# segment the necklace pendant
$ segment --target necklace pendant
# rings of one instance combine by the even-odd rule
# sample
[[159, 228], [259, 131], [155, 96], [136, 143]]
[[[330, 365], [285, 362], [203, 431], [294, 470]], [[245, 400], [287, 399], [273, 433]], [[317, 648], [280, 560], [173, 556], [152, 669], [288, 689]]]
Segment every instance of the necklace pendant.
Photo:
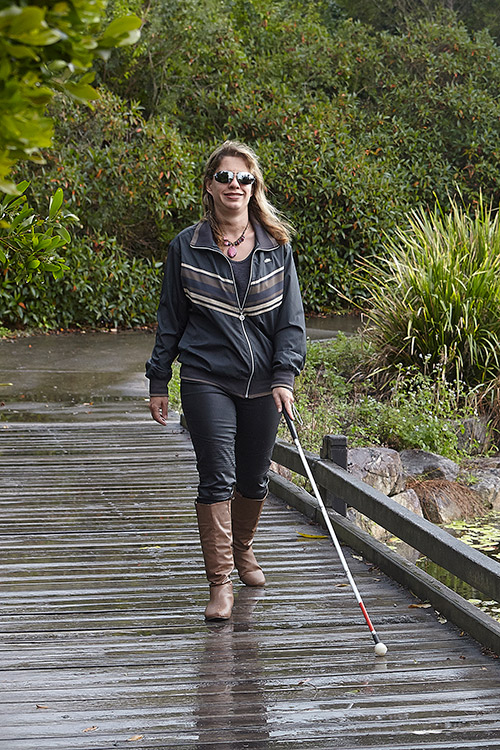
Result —
[[237, 251], [234, 245], [229, 245], [227, 250], [227, 254], [229, 258], [233, 258], [236, 256], [237, 252]]

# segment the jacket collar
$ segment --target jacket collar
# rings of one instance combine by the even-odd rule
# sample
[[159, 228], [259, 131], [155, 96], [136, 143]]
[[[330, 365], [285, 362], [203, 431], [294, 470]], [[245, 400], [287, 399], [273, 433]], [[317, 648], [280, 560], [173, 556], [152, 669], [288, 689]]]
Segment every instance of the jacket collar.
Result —
[[[191, 247], [199, 249], [219, 249], [214, 239], [210, 225], [207, 220], [201, 220], [195, 227], [194, 233], [190, 243]], [[256, 248], [264, 250], [270, 250], [275, 249], [280, 246], [275, 239], [257, 222], [253, 219], [252, 224], [254, 228], [256, 239]]]

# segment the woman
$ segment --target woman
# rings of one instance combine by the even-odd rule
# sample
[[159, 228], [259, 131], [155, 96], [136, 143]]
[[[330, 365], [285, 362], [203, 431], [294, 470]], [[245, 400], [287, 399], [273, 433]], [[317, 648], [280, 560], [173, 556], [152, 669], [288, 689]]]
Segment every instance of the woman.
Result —
[[249, 586], [264, 586], [265, 577], [253, 554], [252, 542], [267, 492], [269, 465], [282, 409], [292, 415], [294, 378], [303, 367], [305, 356], [305, 326], [302, 304], [290, 244], [290, 229], [266, 199], [262, 174], [254, 151], [242, 143], [226, 141], [208, 158], [203, 183], [203, 220], [183, 231], [170, 243], [158, 313], [158, 327], [155, 346], [145, 372], [150, 381], [150, 409], [153, 419], [165, 426], [168, 412], [168, 384], [173, 360], [178, 356], [181, 363], [181, 401], [196, 454], [199, 483], [196, 510], [206, 572], [210, 585], [210, 600], [205, 611], [206, 620], [229, 619], [234, 604], [230, 574], [235, 566], [243, 583]]

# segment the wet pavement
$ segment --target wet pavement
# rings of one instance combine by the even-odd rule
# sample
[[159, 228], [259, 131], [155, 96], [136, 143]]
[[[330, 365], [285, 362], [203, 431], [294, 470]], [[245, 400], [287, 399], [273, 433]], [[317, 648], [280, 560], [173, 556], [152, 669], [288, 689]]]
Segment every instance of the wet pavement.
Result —
[[[117, 333], [97, 332], [42, 335], [0, 341], [0, 421], [31, 420], [39, 421], [65, 419], [77, 421], [110, 417], [128, 419], [141, 418], [147, 415], [148, 382], [144, 375], [144, 367], [154, 344], [154, 334], [149, 331], [125, 331]], [[114, 408], [121, 402], [123, 409]]]
[[375, 658], [371, 638], [329, 539], [314, 525], [273, 496], [266, 504], [254, 547], [269, 580], [265, 590], [247, 589], [235, 579], [236, 605], [230, 622], [208, 626], [202, 618], [208, 592], [195, 522], [196, 469], [191, 443], [174, 414], [163, 429], [148, 418], [143, 367], [152, 345], [153, 336], [133, 333], [45, 337], [0, 344], [2, 374], [4, 397], [0, 430], [0, 750], [125, 750], [134, 746], [149, 750], [355, 750], [440, 750], [455, 748], [500, 748], [500, 664], [471, 640], [350, 550], [344, 552], [376, 629], [390, 648], [386, 657]]

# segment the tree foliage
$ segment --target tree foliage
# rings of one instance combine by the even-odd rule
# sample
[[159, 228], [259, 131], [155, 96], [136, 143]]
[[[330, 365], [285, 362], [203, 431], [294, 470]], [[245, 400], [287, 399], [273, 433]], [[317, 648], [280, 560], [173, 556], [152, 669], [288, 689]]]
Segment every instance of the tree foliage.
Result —
[[80, 238], [100, 232], [114, 238], [126, 254], [163, 258], [167, 242], [184, 226], [198, 219], [202, 163], [216, 144], [228, 137], [249, 142], [260, 155], [270, 196], [297, 228], [294, 243], [304, 297], [309, 311], [328, 311], [342, 304], [342, 297], [361, 299], [365, 293], [364, 282], [351, 273], [359, 258], [377, 258], [386, 254], [385, 240], [416, 206], [432, 206], [437, 197], [444, 209], [459, 191], [466, 205], [474, 205], [481, 189], [486, 200], [500, 201], [498, 174], [500, 155], [500, 51], [486, 30], [473, 35], [453, 16], [415, 21], [408, 27], [383, 31], [342, 17], [334, 3], [284, 0], [270, 4], [264, 0], [160, 0], [144, 9], [141, 0], [111, 0], [110, 13], [144, 13], [144, 24], [139, 44], [117, 50], [96, 68], [102, 96], [94, 111], [59, 101], [53, 103], [57, 146], [45, 164], [30, 169], [32, 201], [50, 186], [64, 188], [72, 209], [81, 218]]
[[0, 191], [15, 193], [15, 185], [6, 178], [16, 161], [27, 157], [34, 161], [42, 161], [41, 149], [51, 146], [53, 122], [45, 116], [45, 109], [57, 89], [84, 103], [96, 98], [97, 94], [91, 84], [95, 74], [90, 70], [94, 58], [98, 55], [106, 57], [112, 47], [137, 41], [140, 20], [133, 16], [117, 18], [104, 28], [100, 25], [106, 4], [106, 0], [74, 0], [70, 2], [47, 0], [43, 3], [3, 0], [0, 9]]

